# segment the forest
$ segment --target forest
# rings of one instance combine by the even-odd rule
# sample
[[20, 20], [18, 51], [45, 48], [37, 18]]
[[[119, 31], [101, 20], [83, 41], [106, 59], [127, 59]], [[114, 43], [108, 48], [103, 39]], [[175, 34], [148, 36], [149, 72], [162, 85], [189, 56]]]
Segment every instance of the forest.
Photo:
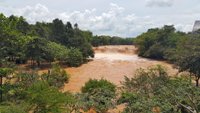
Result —
[[199, 68], [200, 64], [200, 34], [199, 30], [194, 32], [187, 33], [176, 31], [176, 30], [173, 25], [166, 25], [162, 28], [149, 29], [146, 33], [142, 34], [136, 38], [135, 43], [138, 48], [138, 55], [144, 57], [150, 58], [153, 59], [166, 60], [171, 63], [175, 64], [175, 66], [181, 71], [179, 72], [187, 71], [191, 74], [190, 75], [195, 77], [196, 85], [197, 86], [199, 86], [200, 72]]
[[37, 22], [34, 24], [29, 24], [23, 17], [19, 17], [12, 15], [7, 17], [0, 13], [0, 35], [1, 41], [0, 48], [0, 54], [1, 60], [5, 60], [7, 61], [14, 62], [17, 64], [31, 63], [34, 67], [35, 65], [39, 66], [43, 62], [47, 63], [48, 62], [50, 63], [54, 61], [58, 61], [63, 63], [69, 66], [78, 66], [87, 61], [87, 58], [94, 57], [94, 53], [91, 46], [107, 45], [126, 44], [133, 44], [132, 40], [129, 40], [118, 37], [119, 38], [114, 38], [102, 36], [93, 36], [92, 32], [79, 29], [77, 22], [73, 26], [69, 21], [65, 24], [60, 19], [55, 19], [50, 23], [41, 22]]
[[[123, 113], [200, 113], [200, 90], [199, 86], [200, 72], [200, 32], [189, 33], [179, 32], [172, 26], [166, 25], [161, 28], [153, 28], [142, 34], [134, 39], [132, 38], [124, 39], [119, 37], [105, 36], [95, 36], [89, 31], [80, 30], [76, 22], [73, 26], [69, 21], [65, 24], [60, 19], [54, 19], [51, 23], [39, 22], [30, 25], [23, 17], [11, 16], [7, 17], [2, 14], [0, 14], [0, 73], [1, 80], [0, 99], [0, 113], [82, 113], [86, 112], [91, 113], [106, 113], [111, 109], [115, 108], [123, 103], [124, 107]], [[91, 79], [84, 85], [79, 93], [66, 92], [62, 92], [62, 87], [70, 80], [70, 76], [62, 67], [62, 65], [76, 67], [88, 61], [88, 59], [94, 57], [93, 46], [110, 45], [129, 45], [134, 44], [138, 49], [138, 56], [160, 60], [164, 60], [175, 65], [181, 75], [176, 77], [171, 77], [164, 67], [160, 65], [150, 67], [147, 69], [138, 69], [136, 74], [130, 78], [125, 76], [119, 87], [107, 80], [103, 79]], [[41, 74], [36, 70], [46, 63], [52, 65], [47, 73]], [[31, 70], [24, 70], [18, 66], [22, 64], [29, 65]]]

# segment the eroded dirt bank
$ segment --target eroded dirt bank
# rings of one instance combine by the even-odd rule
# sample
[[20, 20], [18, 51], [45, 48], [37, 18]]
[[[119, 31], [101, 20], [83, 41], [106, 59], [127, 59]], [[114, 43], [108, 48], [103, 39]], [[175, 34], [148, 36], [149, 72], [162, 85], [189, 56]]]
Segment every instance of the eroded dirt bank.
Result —
[[154, 65], [161, 64], [159, 65], [164, 65], [167, 69], [169, 71], [170, 75], [174, 75], [178, 71], [174, 69], [173, 69], [172, 65], [162, 61], [157, 61], [138, 57], [136, 53], [136, 48], [133, 46], [102, 46], [100, 47], [94, 48], [95, 52], [95, 58], [93, 58], [93, 61], [88, 62], [88, 63], [76, 68], [66, 68], [67, 72], [71, 75], [69, 83], [65, 84], [64, 91], [79, 92], [81, 88], [90, 78], [93, 79], [99, 79], [103, 78], [108, 80], [119, 86], [121, 81], [124, 79], [124, 75], [129, 77], [133, 76], [137, 69], [140, 68], [145, 68]]

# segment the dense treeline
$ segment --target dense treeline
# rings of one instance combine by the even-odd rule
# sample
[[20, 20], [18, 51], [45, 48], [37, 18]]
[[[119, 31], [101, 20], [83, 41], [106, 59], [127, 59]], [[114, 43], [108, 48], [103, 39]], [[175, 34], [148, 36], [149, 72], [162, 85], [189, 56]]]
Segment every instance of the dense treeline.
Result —
[[176, 29], [172, 26], [167, 26], [167, 25], [162, 28], [149, 29], [146, 33], [144, 33], [136, 38], [135, 44], [136, 44], [138, 48], [138, 52], [139, 56], [156, 59], [163, 59], [175, 64], [179, 69], [181, 72], [184, 71], [188, 71], [192, 75], [195, 77], [197, 87], [199, 85], [200, 73], [200, 35], [199, 31], [198, 31], [191, 33], [185, 33], [174, 30]]
[[175, 28], [172, 26], [167, 26], [167, 25], [160, 29], [158, 28], [150, 29], [145, 33], [144, 33], [136, 38], [136, 44], [138, 47], [138, 52], [139, 56], [141, 56], [156, 59], [169, 59], [173, 60], [169, 54], [174, 51], [175, 47], [176, 49], [178, 45], [179, 42], [180, 44], [180, 40], [184, 40], [186, 38], [186, 34], [182, 32], [176, 32]]
[[129, 45], [133, 44], [133, 38], [125, 38], [105, 36], [93, 36], [92, 32], [80, 30], [78, 27], [78, 24], [74, 24], [74, 27], [69, 21], [65, 24], [60, 19], [55, 19], [51, 22], [48, 23], [44, 22], [37, 22], [34, 24], [29, 24], [23, 17], [19, 17], [12, 15], [7, 17], [0, 13], [0, 37], [1, 41], [0, 48], [0, 58], [4, 59], [18, 63], [25, 63], [30, 60], [33, 64], [37, 63], [38, 67], [42, 62], [47, 62], [60, 61], [66, 63], [71, 66], [77, 66], [83, 63], [86, 59], [90, 57], [94, 57], [94, 53], [91, 46], [110, 45]]
[[94, 46], [109, 45], [133, 45], [134, 41], [134, 38], [124, 38], [118, 37], [112, 36], [114, 37], [108, 36], [94, 36], [92, 39], [92, 45]]
[[88, 31], [83, 31], [78, 28], [78, 23], [73, 26], [69, 21], [65, 24], [60, 19], [54, 19], [51, 23], [39, 22], [35, 24], [30, 24], [22, 17], [17, 17], [12, 15], [7, 17], [0, 13], [0, 37], [1, 41], [0, 46], [0, 55], [1, 59], [6, 59], [4, 60], [12, 61], [18, 63], [24, 63], [30, 60], [34, 64], [40, 65], [41, 62], [46, 62], [61, 61], [66, 63], [72, 66], [77, 66], [81, 64], [89, 57], [93, 57], [94, 55], [91, 44], [92, 33]]

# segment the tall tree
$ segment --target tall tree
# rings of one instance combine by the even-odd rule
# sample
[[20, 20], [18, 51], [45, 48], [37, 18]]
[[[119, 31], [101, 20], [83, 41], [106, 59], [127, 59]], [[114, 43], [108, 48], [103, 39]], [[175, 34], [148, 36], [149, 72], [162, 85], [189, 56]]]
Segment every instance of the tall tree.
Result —
[[31, 59], [33, 64], [35, 60], [36, 61], [38, 65], [39, 67], [41, 62], [41, 61], [50, 56], [47, 55], [47, 51], [46, 53], [45, 49], [46, 51], [45, 47], [46, 49], [47, 40], [46, 40], [42, 38], [37, 37], [33, 37], [32, 41], [31, 41], [27, 44], [27, 48], [26, 53], [27, 57]]
[[67, 43], [65, 39], [66, 37], [65, 26], [62, 21], [63, 20], [55, 19], [54, 19], [51, 25], [51, 33], [50, 38], [51, 40], [56, 42], [59, 43], [63, 44], [64, 45]]
[[199, 86], [200, 72], [200, 38], [199, 38], [200, 36], [195, 37], [191, 36], [189, 36], [191, 37], [181, 43], [179, 46], [178, 51], [175, 53], [179, 55], [178, 56], [176, 60], [176, 64], [178, 65], [180, 71], [188, 71], [195, 77], [196, 85], [197, 86]]

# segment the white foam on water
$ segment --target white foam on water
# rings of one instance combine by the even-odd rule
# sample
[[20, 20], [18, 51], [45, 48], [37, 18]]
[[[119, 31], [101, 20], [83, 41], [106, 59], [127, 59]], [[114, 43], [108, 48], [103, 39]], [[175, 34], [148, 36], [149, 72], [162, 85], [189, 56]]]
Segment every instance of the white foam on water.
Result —
[[95, 53], [95, 55], [94, 59], [106, 60], [113, 61], [142, 61], [146, 60], [139, 57], [138, 56], [133, 54], [134, 55], [129, 54], [131, 55], [127, 54], [113, 53]]

